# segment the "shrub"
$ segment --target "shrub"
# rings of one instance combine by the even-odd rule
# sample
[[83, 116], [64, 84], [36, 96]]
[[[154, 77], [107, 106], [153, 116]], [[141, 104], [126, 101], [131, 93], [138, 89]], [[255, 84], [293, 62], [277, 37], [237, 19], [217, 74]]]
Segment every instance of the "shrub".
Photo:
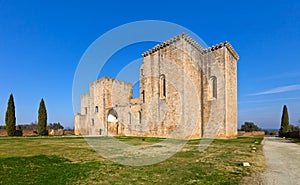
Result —
[[254, 131], [261, 131], [261, 128], [260, 128], [252, 122], [245, 122], [241, 127], [241, 131], [251, 132]]

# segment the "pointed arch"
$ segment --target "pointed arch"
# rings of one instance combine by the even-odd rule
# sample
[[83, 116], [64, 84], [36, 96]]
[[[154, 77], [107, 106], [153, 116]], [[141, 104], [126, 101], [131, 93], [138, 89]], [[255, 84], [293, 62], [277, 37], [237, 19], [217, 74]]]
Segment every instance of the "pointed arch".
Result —
[[160, 89], [160, 98], [163, 99], [166, 97], [166, 79], [164, 74], [163, 74], [159, 76], [161, 77], [160, 78], [159, 82], [160, 86], [159, 85]]
[[211, 76], [213, 77], [210, 77], [209, 83], [210, 93], [210, 99], [217, 99], [217, 78], [215, 76]]
[[131, 121], [132, 117], [131, 119], [131, 113], [129, 111], [128, 116], [128, 121], [129, 125], [131, 125]]
[[142, 94], [142, 102], [145, 103], [145, 91], [143, 90], [141, 94]]
[[139, 123], [141, 123], [142, 115], [141, 111], [138, 112], [138, 117]]
[[108, 112], [107, 117], [107, 121], [110, 122], [117, 122], [118, 120], [118, 116], [117, 112], [113, 109], [110, 109]]

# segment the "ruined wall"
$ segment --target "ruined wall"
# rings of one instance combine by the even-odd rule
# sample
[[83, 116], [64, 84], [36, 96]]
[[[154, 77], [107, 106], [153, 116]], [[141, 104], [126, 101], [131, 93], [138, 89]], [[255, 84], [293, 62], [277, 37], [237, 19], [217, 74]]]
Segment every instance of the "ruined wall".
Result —
[[[204, 138], [226, 137], [226, 125], [225, 121], [226, 116], [225, 105], [226, 104], [225, 99], [225, 93], [226, 89], [225, 82], [225, 72], [224, 74], [225, 66], [224, 55], [223, 48], [216, 47], [212, 47], [207, 49], [205, 53], [205, 58], [204, 62], [206, 67], [205, 66], [205, 71], [203, 83], [204, 94], [205, 94], [204, 98], [203, 107], [204, 107], [203, 116], [204, 121], [202, 133]], [[215, 89], [216, 93], [215, 97], [213, 94], [214, 88], [212, 82], [214, 79], [216, 82], [216, 87]]]
[[[202, 59], [200, 53], [199, 54], [200, 47], [187, 43], [189, 39], [183, 36], [178, 36], [166, 42], [163, 47], [159, 46], [160, 47], [156, 52], [156, 48], [145, 53], [144, 56], [144, 62], [142, 66], [143, 72], [143, 76], [141, 76], [141, 87], [140, 91], [145, 93], [140, 95], [145, 97], [145, 102], [143, 105], [143, 119], [146, 123], [145, 135], [150, 135], [160, 137], [171, 137], [188, 139], [201, 137], [201, 85], [202, 73], [199, 64]], [[165, 96], [161, 98], [161, 84], [160, 79], [162, 75], [166, 80]]]
[[237, 62], [238, 56], [234, 51], [230, 44], [228, 43], [224, 49], [225, 51], [225, 65], [226, 85], [226, 98], [225, 96], [226, 102], [226, 108], [225, 106], [226, 114], [226, 133], [227, 133], [226, 137], [235, 137], [237, 134], [237, 82]]
[[104, 77], [90, 84], [90, 93], [82, 96], [81, 101], [81, 113], [75, 115], [75, 134], [79, 134], [78, 129], [81, 135], [113, 135], [113, 133], [108, 133], [107, 130], [114, 130], [109, 127], [114, 127], [115, 125], [107, 123], [108, 112], [113, 108], [118, 114], [120, 134], [122, 129], [125, 133], [125, 127], [124, 123], [128, 123], [128, 113], [130, 112], [129, 103], [132, 96], [132, 84], [106, 77]]
[[[156, 46], [143, 54], [144, 60], [140, 70], [140, 97], [132, 99], [132, 84], [110, 78], [104, 77], [90, 84], [90, 93], [83, 96], [81, 100], [81, 113], [75, 116], [75, 133], [78, 133], [76, 128], [83, 128], [79, 131], [88, 135], [125, 135], [138, 136], [167, 137], [183, 139], [192, 139], [204, 137], [215, 137], [222, 138], [235, 137], [237, 134], [237, 99], [236, 62], [238, 57], [231, 45], [227, 42], [205, 49], [200, 46], [187, 35], [181, 34], [163, 43]], [[113, 109], [117, 114], [117, 121], [108, 123], [107, 117], [110, 110]], [[165, 83], [161, 83], [164, 78]]]
[[[204, 101], [204, 107], [209, 104], [211, 111], [209, 115], [205, 110], [204, 114], [204, 118], [208, 118], [208, 122], [204, 121], [204, 126], [206, 122], [209, 124], [205, 127], [209, 129], [204, 131], [204, 136], [207, 132], [208, 137], [215, 136], [217, 131], [217, 138], [229, 138], [238, 136], [237, 135], [237, 71], [236, 73], [238, 55], [236, 54], [231, 45], [227, 42], [225, 42], [212, 47], [205, 50], [207, 56], [205, 61], [209, 62], [207, 75], [209, 82], [213, 78], [215, 78], [217, 82], [217, 96], [211, 98], [211, 95], [206, 96], [208, 97], [207, 101], [208, 102]], [[204, 85], [204, 89], [206, 86], [209, 90], [211, 84], [208, 84], [208, 86]]]
[[74, 134], [77, 135], [89, 135], [89, 126], [88, 121], [90, 109], [90, 95], [89, 93], [81, 96], [81, 112], [76, 114], [74, 120]]
[[[129, 107], [130, 103], [130, 99], [132, 98], [132, 84], [110, 78], [102, 78], [100, 85], [95, 85], [94, 89], [95, 88], [103, 93], [97, 94], [95, 105], [96, 106], [100, 107], [99, 111], [96, 115], [100, 118], [99, 120], [100, 126], [97, 127], [105, 132], [102, 133], [105, 135], [114, 135], [116, 132], [119, 135], [124, 135], [126, 129], [128, 129], [127, 123], [129, 123], [129, 118], [128, 114], [131, 112]], [[110, 109], [116, 111], [117, 115], [118, 123], [108, 123], [107, 119]], [[105, 131], [107, 130], [111, 131], [108, 133]]]

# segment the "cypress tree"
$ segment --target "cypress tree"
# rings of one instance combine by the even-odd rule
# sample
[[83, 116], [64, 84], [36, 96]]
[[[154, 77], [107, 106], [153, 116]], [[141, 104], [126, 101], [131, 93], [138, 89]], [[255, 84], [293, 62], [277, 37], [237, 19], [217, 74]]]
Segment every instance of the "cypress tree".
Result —
[[14, 99], [12, 94], [10, 94], [9, 101], [8, 100], [8, 105], [5, 118], [6, 127], [6, 131], [8, 135], [9, 136], [13, 136], [15, 135], [16, 127], [16, 123], [15, 110]]
[[44, 101], [42, 98], [39, 106], [38, 115], [38, 134], [42, 136], [47, 135], [47, 129], [46, 131], [47, 125], [47, 112]]
[[282, 114], [281, 123], [281, 127], [279, 131], [279, 136], [283, 137], [288, 135], [289, 131], [289, 119], [287, 107], [288, 106], [284, 105]]

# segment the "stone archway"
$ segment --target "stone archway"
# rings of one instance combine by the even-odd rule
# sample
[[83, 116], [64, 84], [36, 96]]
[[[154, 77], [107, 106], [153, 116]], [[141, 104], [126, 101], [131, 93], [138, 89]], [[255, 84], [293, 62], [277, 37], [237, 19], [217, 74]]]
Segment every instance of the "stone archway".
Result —
[[117, 135], [119, 134], [119, 130], [118, 115], [115, 109], [113, 109], [113, 108], [109, 110], [107, 116], [107, 130], [113, 135]]

